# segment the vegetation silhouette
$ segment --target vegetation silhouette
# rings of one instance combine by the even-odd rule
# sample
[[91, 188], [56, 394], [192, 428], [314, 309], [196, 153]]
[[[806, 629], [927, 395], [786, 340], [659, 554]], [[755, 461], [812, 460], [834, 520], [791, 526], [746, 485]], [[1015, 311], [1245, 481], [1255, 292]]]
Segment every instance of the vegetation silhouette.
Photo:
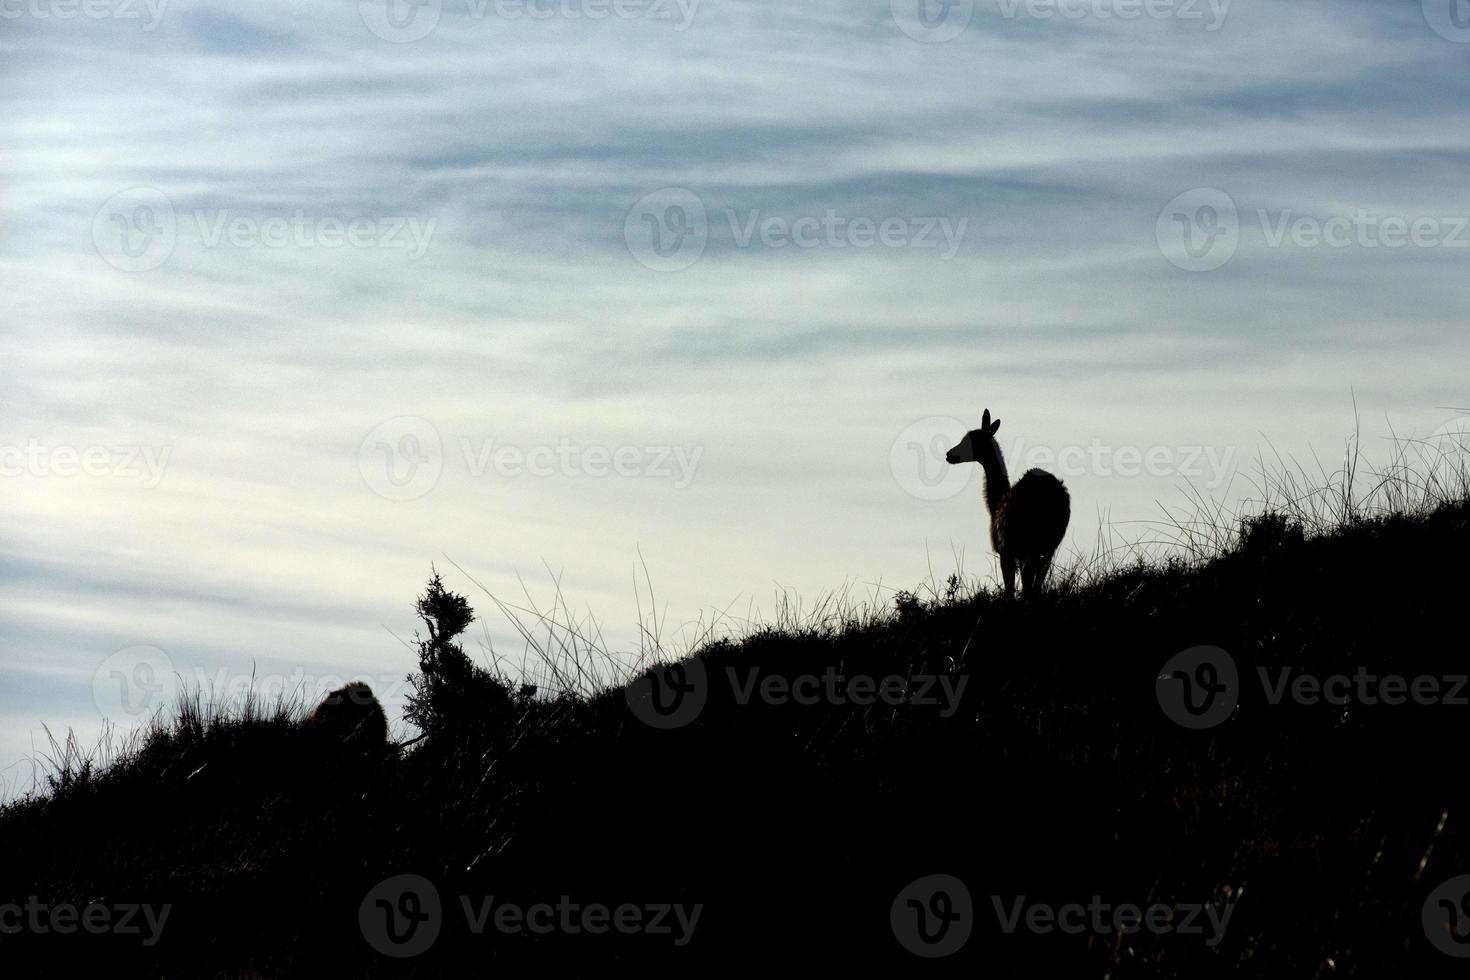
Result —
[[[1274, 701], [1257, 674], [1452, 676], [1465, 674], [1464, 556], [1470, 548], [1470, 500], [1462, 464], [1457, 483], [1410, 470], [1391, 472], [1358, 498], [1350, 473], [1312, 491], [1279, 476], [1275, 502], [1243, 521], [1206, 510], [1174, 524], [1173, 558], [1073, 566], [1026, 604], [954, 580], [926, 596], [904, 593], [888, 612], [789, 624], [708, 642], [690, 656], [704, 682], [702, 709], [685, 723], [660, 729], [640, 718], [623, 689], [534, 691], [471, 661], [458, 640], [475, 614], [435, 573], [417, 608], [425, 623], [410, 714], [424, 737], [400, 750], [364, 757], [310, 738], [298, 704], [204, 708], [197, 697], [109, 760], [63, 753], [46, 789], [0, 809], [0, 900], [171, 902], [164, 938], [149, 949], [130, 936], [0, 934], [6, 976], [72, 976], [101, 959], [116, 976], [490, 976], [535, 968], [576, 975], [618, 970], [912, 970], [996, 977], [1452, 976], [1461, 968], [1427, 941], [1420, 912], [1436, 885], [1470, 868], [1469, 793], [1457, 767], [1470, 707]], [[656, 934], [472, 931], [459, 899], [506, 902], [703, 903], [704, 912], [687, 946]], [[1199, 903], [1234, 910], [1223, 939], [1156, 932], [1006, 933], [996, 912], [1021, 896], [1029, 903]], [[1241, 676], [1231, 718], [1208, 730], [1186, 731], [1160, 710], [1157, 677], [1169, 657], [1202, 643], [1228, 650]], [[443, 926], [431, 948], [409, 959], [386, 958], [365, 941], [358, 908], [377, 884], [401, 873], [429, 878], [442, 900]], [[973, 934], [946, 959], [919, 960], [896, 938], [889, 911], [913, 881], [940, 873], [965, 882], [973, 899]], [[830, 675], [904, 679], [905, 701], [776, 697], [773, 690]], [[966, 681], [956, 704], [913, 704], [920, 678]]]

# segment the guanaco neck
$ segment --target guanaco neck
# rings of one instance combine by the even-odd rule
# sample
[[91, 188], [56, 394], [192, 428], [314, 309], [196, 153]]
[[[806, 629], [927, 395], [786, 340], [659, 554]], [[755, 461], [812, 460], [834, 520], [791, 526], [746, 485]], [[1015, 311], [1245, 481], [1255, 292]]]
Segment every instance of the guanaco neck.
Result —
[[987, 506], [993, 516], [1011, 487], [1006, 466], [999, 445], [992, 437], [991, 452], [982, 458], [982, 465], [984, 472], [984, 490]]

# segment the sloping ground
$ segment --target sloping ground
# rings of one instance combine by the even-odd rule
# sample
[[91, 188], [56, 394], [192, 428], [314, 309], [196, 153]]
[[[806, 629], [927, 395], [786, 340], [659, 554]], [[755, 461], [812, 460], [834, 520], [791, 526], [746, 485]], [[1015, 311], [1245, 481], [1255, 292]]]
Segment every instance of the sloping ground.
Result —
[[[833, 633], [764, 633], [715, 646], [631, 699], [618, 690], [590, 701], [511, 699], [454, 740], [430, 738], [399, 758], [366, 761], [323, 749], [285, 719], [178, 726], [111, 768], [0, 812], [0, 900], [171, 904], [161, 937], [0, 934], [6, 975], [75, 975], [84, 957], [103, 956], [109, 973], [170, 975], [492, 975], [535, 968], [581, 976], [610, 970], [945, 971], [992, 977], [1435, 977], [1465, 968], [1429, 941], [1420, 913], [1436, 886], [1470, 869], [1464, 766], [1470, 704], [1363, 704], [1386, 675], [1438, 678], [1440, 694], [1470, 698], [1451, 678], [1470, 673], [1464, 618], [1470, 507], [1463, 503], [1426, 517], [1357, 524], [1306, 542], [1269, 521], [1235, 551], [1201, 567], [1141, 568], [1024, 604], [992, 597], [904, 608], [891, 622]], [[1164, 701], [1187, 693], [1165, 661], [1203, 643], [1223, 649], [1238, 672], [1236, 710], [1210, 728], [1190, 729], [1172, 720]], [[568, 911], [550, 934], [472, 926], [491, 895], [495, 905], [631, 905], [645, 927], [665, 904], [699, 910], [690, 935], [671, 911], [657, 922], [672, 933], [567, 931], [598, 922]], [[851, 704], [862, 683], [791, 704], [778, 685], [831, 672], [846, 679], [900, 677], [913, 694], [933, 675], [937, 704]], [[1347, 704], [1270, 699], [1283, 667], [1310, 679], [1348, 674]], [[1118, 931], [1114, 906], [1178, 906], [1199, 930]], [[1093, 905], [1080, 932], [1046, 931], [1046, 907]], [[399, 873], [428, 878], [442, 911], [422, 886], [374, 888]], [[1182, 665], [1195, 685], [1211, 675]]]

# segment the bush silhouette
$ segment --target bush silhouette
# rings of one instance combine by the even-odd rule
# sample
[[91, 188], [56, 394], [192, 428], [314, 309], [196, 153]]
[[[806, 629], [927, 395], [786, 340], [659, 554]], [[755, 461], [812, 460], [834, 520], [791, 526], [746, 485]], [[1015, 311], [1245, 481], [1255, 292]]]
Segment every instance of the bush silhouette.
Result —
[[416, 634], [420, 673], [409, 677], [413, 692], [408, 696], [404, 714], [406, 719], [418, 727], [427, 740], [461, 734], [484, 725], [489, 714], [503, 708], [511, 699], [510, 686], [470, 660], [458, 639], [475, 619], [474, 612], [464, 597], [445, 588], [440, 573], [434, 571], [424, 594], [417, 600], [416, 610], [427, 631], [427, 637]]

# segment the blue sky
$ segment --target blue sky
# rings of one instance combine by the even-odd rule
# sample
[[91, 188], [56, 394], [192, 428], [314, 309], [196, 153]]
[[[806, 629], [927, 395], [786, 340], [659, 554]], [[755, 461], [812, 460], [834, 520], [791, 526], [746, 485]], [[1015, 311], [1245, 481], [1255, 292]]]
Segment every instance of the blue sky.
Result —
[[[1463, 405], [1470, 246], [1470, 4], [1113, 0], [919, 2], [484, 2], [480, 0], [261, 2], [3, 0], [0, 4], [0, 326], [0, 582], [0, 781], [25, 788], [41, 722], [94, 738], [106, 713], [125, 726], [137, 718], [109, 687], [158, 667], [229, 690], [252, 677], [312, 687], [364, 675], [387, 695], [411, 665], [412, 600], [436, 561], [452, 586], [480, 595], [449, 558], [499, 595], [551, 601], [551, 574], [619, 649], [636, 645], [635, 565], [645, 560], [671, 635], [709, 609], [768, 612], [777, 589], [911, 587], [963, 549], [969, 573], [992, 576], [976, 473], [947, 473], [929, 451], [993, 410], [1013, 465], [1056, 469], [1073, 491], [1072, 548], [1089, 552], [1101, 520], [1139, 528], [1192, 486], [1235, 500], [1261, 452], [1337, 457], [1360, 409], [1368, 454], [1385, 454], [1389, 433], [1431, 433]], [[517, 663], [522, 645], [480, 597], [495, 653]]]

